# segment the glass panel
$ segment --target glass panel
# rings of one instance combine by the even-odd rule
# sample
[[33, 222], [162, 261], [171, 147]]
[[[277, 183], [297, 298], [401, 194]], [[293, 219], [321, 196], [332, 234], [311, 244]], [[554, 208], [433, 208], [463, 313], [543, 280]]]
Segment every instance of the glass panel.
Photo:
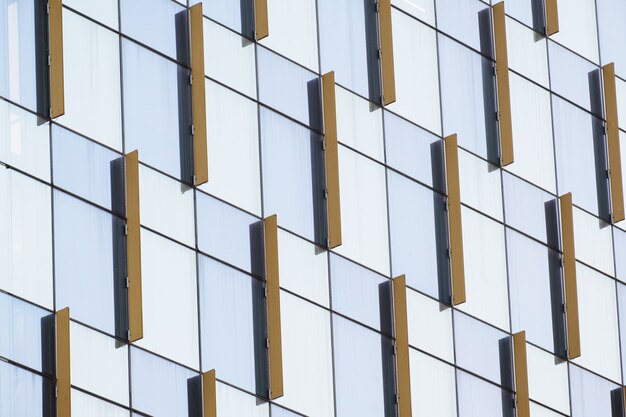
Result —
[[53, 125], [52, 130], [53, 164], [55, 185], [105, 208], [113, 210], [123, 215], [123, 157], [119, 154], [84, 138], [66, 129]]
[[502, 204], [502, 188], [500, 170], [495, 166], [463, 150], [459, 150], [458, 157], [460, 181], [461, 202], [478, 210], [490, 216], [502, 221], [503, 217]]
[[510, 291], [512, 323], [512, 332], [525, 330], [527, 340], [547, 350], [561, 354], [564, 348], [562, 339], [563, 331], [563, 314], [560, 307], [562, 303], [561, 289], [560, 254], [508, 228], [506, 232], [508, 260], [508, 269], [510, 281]]
[[37, 33], [37, 23], [34, 18], [35, 14], [35, 0], [1, 0], [0, 8], [0, 95], [20, 104], [34, 111], [38, 110], [37, 93], [37, 76], [37, 63], [36, 55], [42, 51], [37, 51], [36, 37], [44, 34]]
[[96, 2], [89, 0], [63, 0], [63, 4], [72, 8], [114, 29], [118, 29], [118, 0], [100, 0]]
[[288, 293], [280, 291], [283, 368], [283, 380], [286, 388], [285, 395], [276, 402], [284, 406], [310, 416], [334, 416], [334, 410], [330, 315], [327, 311]]
[[259, 101], [276, 110], [287, 115], [317, 131], [321, 131], [321, 113], [319, 76], [260, 46], [257, 50]]
[[279, 225], [311, 240], [318, 242], [326, 241], [323, 222], [324, 210], [323, 190], [322, 155], [322, 141], [319, 135], [263, 107], [260, 114], [263, 164], [263, 194], [265, 215], [277, 214]]
[[620, 354], [615, 282], [609, 278], [577, 262], [577, 278], [580, 324], [581, 356], [573, 361], [614, 381], [621, 381], [620, 364]]
[[431, 25], [435, 25], [435, 0], [391, 0], [392, 5], [400, 9]]
[[318, 63], [316, 5], [316, 0], [301, 0], [297, 2], [290, 0], [268, 0], [268, 17], [271, 36], [265, 38], [259, 43], [316, 72], [318, 71]]
[[567, 362], [529, 344], [526, 344], [530, 398], [549, 406], [565, 414], [569, 414], [570, 410], [570, 404]]
[[382, 316], [389, 307], [389, 300], [388, 296], [389, 280], [382, 276], [372, 271], [358, 265], [344, 258], [331, 253], [330, 258], [332, 305], [333, 310], [378, 330], [382, 328], [381, 324]]
[[463, 239], [467, 302], [459, 306], [460, 309], [492, 324], [503, 329], [509, 329], [508, 293], [504, 236], [503, 226], [467, 208], [462, 207]]
[[[619, 330], [620, 334], [621, 346], [626, 346], [626, 286], [618, 282], [617, 287], [618, 304], [619, 308], [618, 312], [619, 314]], [[622, 363], [626, 363], [626, 349], [621, 348], [621, 359]], [[626, 369], [623, 369], [623, 380], [626, 380]]]
[[243, 416], [254, 417], [269, 417], [269, 408], [267, 402], [259, 401], [256, 397], [249, 395], [244, 392], [223, 383], [217, 382], [216, 386], [217, 408], [217, 415], [221, 417], [239, 417]]
[[259, 158], [258, 117], [258, 111], [256, 103], [241, 96], [215, 83], [208, 81], [206, 85], [208, 157], [209, 175], [210, 180], [206, 184], [202, 185], [201, 189], [257, 215], [261, 215], [260, 162]]
[[515, 162], [506, 168], [512, 172], [551, 192], [556, 192], [556, 181], [555, 176], [550, 95], [548, 91], [510, 72], [511, 111], [512, 115], [513, 139], [515, 158]]
[[411, 345], [441, 358], [450, 362], [454, 362], [454, 350], [452, 324], [452, 310], [437, 302], [413, 290], [407, 290], [408, 323], [409, 327], [409, 341]]
[[453, 367], [410, 348], [411, 388], [412, 412], [419, 416], [456, 417], [456, 401], [455, 372]]
[[551, 36], [555, 41], [576, 52], [593, 62], [598, 63], [599, 59], [595, 4], [595, 0], [569, 0], [566, 2], [559, 2], [558, 8], [559, 20], [559, 32]]
[[263, 253], [256, 247], [261, 243], [260, 220], [244, 212], [202, 193], [196, 193], [198, 246], [199, 250], [220, 259], [246, 271], [258, 273], [259, 257]]
[[561, 417], [562, 415], [550, 410], [550, 409], [544, 407], [531, 401], [530, 404], [530, 408], [531, 416], [534, 417]]
[[264, 396], [267, 388], [266, 376], [267, 351], [265, 343], [265, 312], [264, 287], [262, 282], [238, 271], [201, 255], [199, 259], [202, 348], [202, 360], [203, 372], [214, 368], [219, 379]]
[[[514, 70], [540, 84], [544, 87], [548, 89], [549, 83], [547, 55], [547, 42], [545, 37], [525, 26], [510, 18], [506, 18], [506, 22], [509, 68]], [[520, 4], [525, 2], [508, 0], [506, 4]], [[507, 8], [507, 14], [512, 12]]]
[[550, 63], [550, 74], [551, 88], [553, 92], [562, 96], [589, 111], [593, 111], [596, 115], [601, 116], [602, 109], [592, 108], [592, 102], [601, 94], [599, 90], [600, 86], [597, 82], [597, 66], [548, 39], [548, 47]]
[[477, 374], [505, 388], [512, 388], [512, 381], [508, 375], [511, 357], [511, 340], [508, 334], [464, 314], [454, 311], [454, 325], [456, 361], [458, 366]]
[[116, 279], [118, 284], [125, 279], [125, 269], [124, 258], [117, 256], [118, 251], [123, 250], [123, 241], [124, 221], [106, 212], [59, 191], [54, 191], [55, 249], [55, 269], [56, 303], [59, 308], [70, 307], [72, 317], [82, 322], [95, 327], [110, 334], [119, 334], [120, 329], [116, 327], [116, 303], [124, 301], [117, 299]]
[[12, 166], [36, 176], [48, 182], [50, 178], [50, 158], [49, 125], [42, 119], [4, 100], [0, 100], [0, 133], [3, 139], [0, 143], [0, 160], [6, 164]]
[[[256, 64], [255, 43], [248, 40], [212, 21], [204, 18], [204, 55], [206, 75], [239, 91], [252, 98], [256, 98]], [[212, 0], [213, 4], [218, 3]]]
[[611, 391], [618, 388], [618, 386], [600, 377], [571, 364], [569, 368], [570, 373], [572, 417], [612, 417], [616, 415], [612, 413], [611, 404]]
[[186, 44], [188, 37], [187, 13], [184, 7], [170, 0], [121, 0], [121, 18], [122, 32], [128, 36], [175, 59], [187, 65], [189, 58]]
[[341, 211], [343, 244], [336, 249], [337, 252], [386, 275], [389, 273], [389, 250], [385, 177], [384, 167], [342, 146], [339, 146], [339, 172], [341, 196]]
[[573, 203], [598, 215], [605, 216], [608, 211], [608, 197], [606, 171], [606, 166], [604, 162], [604, 142], [602, 122], [585, 112], [553, 95], [554, 129], [558, 185], [560, 195], [572, 191]]
[[626, 3], [614, 0], [596, 0], [598, 19], [599, 41], [602, 64], [606, 64], [611, 62], [615, 62], [615, 70], [619, 75], [624, 76], [624, 69], [626, 66], [626, 54], [622, 47], [622, 40], [626, 38], [626, 32], [623, 23], [626, 19]]
[[376, 105], [340, 87], [336, 87], [337, 124], [338, 136], [340, 142], [357, 150], [381, 162], [385, 161], [384, 160], [382, 109]]
[[444, 192], [443, 177], [443, 146], [440, 138], [389, 112], [384, 111], [384, 120], [386, 154], [387, 164], [403, 173], [440, 191]]
[[130, 416], [130, 411], [124, 409], [84, 393], [75, 389], [72, 389], [71, 394], [71, 407], [73, 415], [99, 417], [126, 417]]
[[514, 403], [513, 394], [483, 380], [461, 371], [457, 369], [458, 400], [459, 417], [510, 417], [514, 412], [512, 408]]
[[193, 5], [202, 1], [204, 14], [237, 32], [249, 38], [254, 38], [254, 17], [253, 4], [248, 0], [189, 0], [189, 6]]
[[[196, 257], [194, 252], [142, 228], [141, 237], [143, 308], [143, 318], [144, 338], [135, 344], [195, 369], [198, 369], [198, 321], [197, 302]], [[163, 294], [167, 294], [167, 308], [163, 308]]]
[[141, 164], [139, 171], [141, 220], [141, 224], [190, 246], [194, 246], [195, 241], [194, 220], [194, 200], [193, 189], [156, 171]]
[[52, 247], [52, 216], [50, 187], [11, 170], [0, 169], [0, 288], [52, 310], [53, 302]]
[[122, 141], [121, 99], [119, 39], [118, 35], [64, 8], [63, 16], [64, 80], [65, 114], [57, 119], [61, 123], [105, 145], [121, 151]]
[[393, 397], [393, 373], [392, 340], [338, 316], [333, 316], [333, 335], [335, 370], [336, 396], [337, 417], [359, 416], [368, 417], [376, 417], [387, 415], [385, 409], [393, 410], [396, 405], [392, 403]]
[[71, 339], [71, 378], [72, 384], [106, 398], [127, 406], [129, 405], [128, 345], [73, 322], [70, 329]]
[[124, 87], [124, 112], [125, 148], [128, 152], [138, 148], [140, 160], [180, 179], [181, 173], [185, 173], [187, 168], [184, 162], [187, 156], [183, 150], [181, 155], [181, 144], [187, 144], [191, 134], [191, 122], [188, 111], [189, 101], [189, 71], [130, 41], [123, 40], [122, 47]]
[[444, 197], [392, 171], [388, 171], [389, 222], [391, 243], [392, 275], [406, 274], [407, 284], [434, 297], [447, 302], [449, 297], [448, 285], [449, 277], [449, 268], [447, 236], [447, 217]]
[[439, 80], [437, 58], [437, 47], [436, 32], [427, 26], [399, 11], [392, 8], [394, 52], [394, 65], [396, 89], [396, 101], [388, 106], [390, 110], [437, 134], [441, 134], [441, 121], [439, 93]]
[[437, 25], [440, 30], [450, 36], [462, 42], [477, 51], [480, 51], [488, 57], [492, 57], [491, 42], [491, 18], [488, 6], [476, 0], [437, 0]]
[[[510, 16], [522, 22], [522, 23], [540, 33], [536, 36], [543, 36], [544, 27], [545, 23], [544, 19], [543, 2], [539, 2], [535, 0], [505, 0], [506, 14]], [[493, 0], [492, 4], [496, 4], [499, 1]], [[507, 27], [507, 37], [510, 32]]]
[[288, 232], [279, 229], [278, 250], [279, 258], [280, 286], [321, 305], [329, 307], [328, 256], [328, 252]]
[[[626, 232], [613, 226], [613, 234], [614, 250], [616, 254], [621, 254], [626, 253]], [[615, 273], [616, 278], [623, 282], [626, 282], [626, 257], [617, 255], [619, 256], [615, 256], [615, 265], [616, 269]]]
[[[0, 361], [0, 415], [4, 416], [27, 417], [45, 417], [49, 414], [44, 414], [43, 405], [43, 398], [46, 394], [53, 395], [51, 391], [52, 383], [35, 374], [4, 362]], [[48, 388], [47, 392], [43, 392], [44, 387]], [[51, 402], [52, 398], [48, 397]]]
[[558, 246], [557, 204], [555, 196], [549, 194], [527, 182], [503, 171], [503, 180], [505, 213], [506, 223], [537, 239], [554, 246]]
[[318, 0], [318, 16], [320, 44], [321, 73], [335, 71], [336, 83], [376, 102], [380, 101], [379, 66], [377, 47], [377, 20], [375, 0], [356, 1], [352, 0]]
[[439, 35], [439, 53], [441, 73], [441, 89], [444, 136], [458, 134], [458, 142], [460, 146], [493, 162], [499, 159], [497, 133], [494, 66], [493, 62], [466, 48], [446, 36]]
[[[46, 339], [46, 335], [52, 336], [53, 322], [52, 313], [34, 306], [4, 293], [0, 293], [0, 356], [39, 371], [52, 372], [52, 363], [45, 364], [44, 357], [47, 353], [50, 360], [52, 353], [52, 339]], [[50, 365], [50, 369], [43, 369], [46, 365]]]
[[609, 224], [575, 207], [573, 214], [574, 214], [574, 237], [576, 258], [583, 262], [604, 272], [609, 275], [614, 276], [614, 270], [612, 240], [611, 228]]
[[157, 416], [180, 417], [189, 417], [188, 404], [190, 400], [188, 389], [191, 379], [199, 375], [187, 369], [139, 349], [131, 347], [131, 374], [132, 406], [139, 411]]

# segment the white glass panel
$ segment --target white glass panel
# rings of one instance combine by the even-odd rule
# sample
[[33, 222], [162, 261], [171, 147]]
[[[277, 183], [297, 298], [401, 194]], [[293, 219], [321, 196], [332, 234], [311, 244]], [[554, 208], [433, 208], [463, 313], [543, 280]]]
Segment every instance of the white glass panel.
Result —
[[527, 343], [527, 356], [528, 378], [530, 398], [566, 414], [570, 412], [569, 384], [567, 362], [562, 360]]
[[611, 229], [609, 224], [575, 207], [573, 211], [575, 251], [577, 259], [606, 273], [612, 276], [614, 275], [613, 250], [612, 247], [613, 243]]
[[456, 404], [455, 371], [453, 367], [410, 348], [411, 389], [412, 411], [413, 415], [419, 416], [440, 417], [456, 417]]
[[408, 320], [409, 330], [409, 341], [411, 345], [441, 358], [450, 362], [454, 362], [454, 350], [451, 309], [445, 307], [438, 302], [414, 291], [409, 289], [407, 293]]
[[551, 38], [590, 60], [596, 63], [599, 62], [595, 6], [595, 0], [569, 0], [558, 2], [559, 32], [551, 36]]
[[502, 197], [502, 190], [500, 170], [496, 166], [492, 165], [477, 157], [461, 149], [459, 152], [459, 167], [460, 181], [461, 201], [466, 204], [486, 214], [499, 220], [503, 220]]

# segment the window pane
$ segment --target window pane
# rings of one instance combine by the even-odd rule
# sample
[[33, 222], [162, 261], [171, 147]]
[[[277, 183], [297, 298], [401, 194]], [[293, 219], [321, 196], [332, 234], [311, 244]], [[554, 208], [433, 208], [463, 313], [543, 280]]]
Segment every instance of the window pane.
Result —
[[463, 239], [467, 302], [459, 306], [460, 309], [492, 324], [502, 329], [509, 329], [508, 295], [503, 226], [467, 208], [462, 207]]
[[513, 408], [514, 401], [513, 394], [487, 382], [457, 369], [458, 400], [459, 414], [460, 417], [507, 417], [513, 414]]
[[460, 182], [461, 202], [499, 220], [503, 219], [502, 204], [502, 190], [500, 170], [495, 166], [463, 150], [459, 150], [458, 155]]
[[321, 72], [335, 71], [336, 83], [376, 102], [380, 101], [380, 91], [378, 57], [376, 47], [377, 31], [377, 16], [375, 10], [375, 0], [356, 1], [352, 0], [318, 0], [318, 13], [320, 45]]
[[577, 208], [574, 211], [574, 221], [576, 258], [585, 263], [596, 268], [605, 273], [612, 276], [614, 275], [614, 270], [611, 229], [607, 223]]
[[124, 259], [116, 256], [119, 250], [123, 250], [124, 221], [106, 212], [59, 191], [54, 191], [55, 223], [55, 278], [57, 307], [70, 307], [73, 318], [111, 334], [119, 334], [121, 329], [116, 328], [116, 304], [121, 301], [116, 299], [118, 286], [125, 278], [125, 268]]
[[199, 375], [187, 369], [137, 348], [131, 347], [131, 372], [132, 406], [139, 411], [157, 416], [180, 417], [189, 417], [188, 406], [189, 400], [188, 386], [191, 379]]
[[571, 389], [572, 417], [611, 417], [617, 415], [612, 413], [611, 404], [611, 391], [618, 388], [618, 386], [602, 378], [574, 365], [569, 366]]
[[157, 172], [141, 164], [139, 170], [141, 221], [143, 225], [175, 239], [189, 246], [193, 246], [195, 242], [194, 221], [194, 197], [192, 188]]
[[439, 93], [439, 79], [437, 59], [437, 49], [436, 32], [427, 26], [399, 11], [392, 8], [394, 52], [394, 65], [397, 101], [387, 106], [390, 110], [437, 134], [441, 133], [441, 121]]
[[381, 331], [381, 316], [390, 308], [388, 294], [389, 281], [385, 277], [332, 253], [330, 259], [332, 302], [333, 310], [373, 328]]
[[513, 142], [516, 162], [506, 167], [512, 172], [551, 192], [556, 192], [556, 184], [554, 162], [554, 153], [552, 135], [552, 125], [550, 95], [548, 91], [510, 72], [511, 110], [512, 114]]
[[339, 172], [341, 196], [341, 211], [343, 244], [336, 248], [337, 252], [386, 275], [390, 273], [389, 255], [385, 174], [384, 167], [340, 145], [338, 150], [339, 156]]
[[50, 158], [49, 125], [40, 118], [4, 100], [0, 100], [0, 133], [4, 139], [0, 143], [0, 160], [6, 164], [17, 168], [36, 176], [42, 180], [49, 181], [50, 177]]
[[452, 326], [452, 310], [448, 308], [436, 301], [412, 290], [407, 290], [408, 323], [409, 329], [409, 341], [411, 345], [441, 358], [450, 362], [454, 362], [454, 350]]
[[118, 0], [100, 0], [96, 2], [88, 0], [63, 0], [63, 4], [72, 8], [114, 29], [118, 29]]
[[257, 248], [261, 241], [260, 226], [260, 220], [240, 210], [202, 193], [196, 193], [196, 212], [198, 213], [197, 228], [199, 250], [251, 273], [260, 273], [261, 252], [262, 248]]
[[512, 321], [512, 332], [526, 330], [526, 340], [552, 352], [563, 354], [563, 314], [560, 308], [562, 304], [561, 287], [561, 274], [560, 270], [561, 260], [560, 254], [508, 228], [506, 233]]
[[280, 291], [283, 368], [283, 378], [286, 389], [285, 395], [276, 402], [289, 408], [311, 416], [334, 416], [334, 410], [330, 315], [327, 311], [288, 293]]
[[493, 62], [487, 59], [443, 35], [439, 35], [439, 53], [441, 73], [441, 88], [443, 119], [443, 130], [444, 136], [458, 134], [458, 145], [495, 163], [498, 159], [498, 142], [496, 116], [496, 107]]
[[50, 187], [31, 179], [12, 170], [0, 169], [0, 272], [0, 288], [52, 310], [53, 302], [52, 249], [52, 216]]
[[187, 144], [191, 134], [191, 123], [187, 109], [189, 102], [189, 75], [187, 70], [128, 40], [124, 40], [122, 44], [123, 59], [125, 148], [128, 152], [138, 148], [141, 161], [178, 178], [187, 170], [183, 166], [186, 155], [181, 153], [181, 144]]
[[262, 47], [258, 47], [257, 51], [258, 73], [259, 101], [276, 110], [287, 115], [317, 131], [321, 131], [320, 81], [318, 75], [303, 68]]
[[252, 417], [269, 417], [269, 407], [267, 402], [259, 401], [258, 398], [225, 384], [217, 382], [216, 386], [217, 408], [217, 415], [221, 417], [239, 417], [243, 416]]
[[238, 32], [249, 38], [254, 38], [253, 28], [254, 30], [254, 13], [252, 3], [247, 0], [189, 0], [189, 6], [202, 2], [203, 4], [203, 10], [205, 15]]
[[323, 179], [322, 166], [322, 140], [319, 135], [263, 107], [260, 114], [263, 163], [263, 194], [265, 215], [278, 214], [278, 224], [310, 240], [318, 242], [325, 241], [324, 220]]
[[559, 2], [558, 10], [559, 18], [559, 32], [550, 37], [556, 41], [573, 50], [588, 59], [597, 63], [599, 59], [595, 4], [595, 0], [570, 0], [566, 2]]
[[[509, 68], [518, 72], [547, 88], [549, 84], [547, 54], [547, 43], [546, 38], [539, 37], [536, 32], [511, 18], [507, 18], [506, 22]], [[522, 4], [527, 2], [513, 1], [509, 0], [506, 2], [508, 15], [515, 16], [508, 7], [510, 4]]]
[[567, 362], [529, 344], [526, 344], [527, 356], [530, 398], [549, 406], [565, 414], [569, 414], [570, 410], [569, 383]]
[[206, 85], [208, 157], [209, 175], [210, 180], [206, 184], [202, 185], [201, 189], [240, 207], [257, 215], [261, 215], [261, 198], [258, 123], [258, 112], [256, 103], [215, 83], [208, 81]]
[[52, 131], [53, 163], [54, 173], [53, 177], [55, 185], [105, 208], [113, 210], [123, 215], [123, 159], [122, 155], [108, 149], [94, 142], [88, 140], [66, 129], [53, 124]]
[[316, 0], [302, 0], [295, 2], [291, 0], [268, 0], [268, 17], [271, 36], [265, 38], [259, 43], [316, 72], [318, 71], [317, 30], [316, 13]]
[[36, 32], [35, 11], [35, 0], [1, 0], [0, 5], [0, 56], [1, 60], [0, 71], [0, 95], [20, 104], [34, 111], [38, 110], [37, 82], [36, 59], [37, 52], [36, 47], [36, 36], [40, 35]]
[[286, 289], [324, 306], [329, 307], [328, 256], [328, 252], [320, 250], [317, 246], [279, 228], [278, 235], [278, 244], [280, 279], [280, 286]]
[[580, 322], [581, 356], [573, 361], [614, 381], [621, 381], [619, 340], [615, 282], [610, 279], [577, 262], [577, 275], [578, 297]]
[[385, 139], [387, 164], [397, 170], [440, 191], [444, 192], [443, 177], [443, 145], [440, 138], [389, 112], [385, 111], [384, 118]]
[[421, 20], [434, 26], [435, 24], [435, 0], [391, 0], [392, 5], [412, 15]]
[[178, 45], [186, 43], [188, 38], [187, 13], [184, 7], [170, 0], [121, 0], [121, 18], [122, 32], [132, 38], [140, 42], [188, 65], [188, 55], [187, 48]]
[[[4, 293], [0, 293], [0, 356], [39, 371], [52, 372], [52, 340], [47, 340], [45, 336], [52, 335], [53, 323], [53, 317], [51, 313]], [[51, 360], [47, 365], [44, 360], [46, 356]]]
[[[44, 406], [42, 397], [46, 395], [54, 395], [52, 385], [52, 381], [48, 381], [41, 377], [35, 374], [4, 362], [0, 361], [0, 415], [6, 416], [27, 417], [45, 417], [49, 414], [44, 414]], [[49, 411], [52, 411], [52, 405], [45, 404], [50, 407]], [[46, 388], [48, 392], [41, 391]]]
[[265, 312], [264, 287], [263, 282], [201, 255], [199, 259], [202, 348], [202, 358], [203, 372], [214, 368], [218, 377], [222, 380], [251, 392], [266, 396], [267, 384], [266, 380], [267, 354], [265, 342]]
[[386, 408], [394, 409], [395, 405], [391, 403], [393, 392], [385, 373], [393, 369], [391, 340], [377, 333], [360, 326], [338, 316], [333, 316], [333, 329], [337, 417], [344, 417], [352, 416], [375, 417], [386, 415]]
[[336, 87], [336, 93], [337, 119], [337, 132], [339, 140], [344, 144], [353, 148], [381, 162], [384, 160], [383, 134], [382, 109], [368, 101], [340, 87]]
[[73, 415], [99, 417], [130, 417], [130, 411], [129, 411], [84, 393], [76, 389], [72, 389], [71, 394], [71, 408]]
[[[192, 251], [142, 228], [141, 235], [143, 309], [143, 319], [144, 337], [135, 344], [195, 369], [199, 367], [198, 354], [198, 326], [196, 264], [196, 254]], [[164, 308], [162, 297], [167, 294], [167, 308]]]
[[117, 340], [78, 324], [72, 322], [70, 330], [71, 338], [71, 376], [72, 384], [98, 395], [127, 406], [129, 405], [128, 346], [120, 344]]
[[449, 301], [449, 291], [445, 291], [449, 280], [449, 262], [447, 254], [448, 247], [447, 240], [447, 219], [444, 196], [430, 190], [392, 171], [388, 171], [389, 217], [390, 237], [391, 241], [392, 275], [406, 274], [407, 284], [445, 302]]
[[452, 417], [456, 417], [456, 401], [455, 372], [453, 367], [430, 357], [413, 349], [410, 349], [411, 379], [411, 396], [413, 413], [420, 416]]
[[122, 144], [119, 37], [114, 33], [66, 9], [63, 13], [64, 65], [64, 76], [65, 114], [57, 119], [61, 123], [102, 143], [117, 150], [121, 150]]
[[477, 51], [481, 51], [487, 56], [492, 57], [491, 45], [491, 27], [489, 7], [483, 3], [477, 0], [437, 0], [437, 24], [439, 29], [455, 39], [457, 39]]

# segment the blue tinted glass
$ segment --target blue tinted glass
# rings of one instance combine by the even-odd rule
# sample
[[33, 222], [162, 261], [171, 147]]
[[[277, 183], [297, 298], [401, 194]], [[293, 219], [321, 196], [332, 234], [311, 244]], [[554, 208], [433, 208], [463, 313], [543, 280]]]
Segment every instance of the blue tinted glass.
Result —
[[254, 37], [254, 17], [253, 2], [250, 0], [190, 0], [190, 5], [202, 2], [204, 14], [230, 28], [250, 38]]
[[444, 136], [457, 134], [458, 145], [491, 161], [497, 161], [498, 157], [497, 144], [497, 130], [493, 62], [487, 59], [445, 36], [439, 34], [439, 50]]
[[392, 167], [440, 191], [444, 191], [443, 178], [443, 148], [440, 138], [389, 112], [385, 111], [384, 116], [386, 152], [387, 163]]
[[623, 42], [626, 37], [626, 27], [623, 23], [626, 19], [626, 3], [619, 0], [596, 0], [600, 47], [600, 51], [603, 65], [614, 61], [617, 74], [623, 76], [625, 75], [626, 61], [626, 51], [623, 47]]
[[322, 141], [319, 135], [263, 107], [260, 117], [263, 163], [263, 186], [264, 210], [266, 215], [277, 214], [278, 224], [308, 239], [323, 242], [324, 187], [322, 179]]
[[202, 251], [249, 272], [259, 273], [258, 254], [263, 255], [258, 246], [261, 241], [261, 235], [260, 220], [236, 208], [202, 193], [197, 193], [196, 202], [197, 208], [198, 248]]
[[266, 372], [265, 323], [264, 284], [258, 280], [201, 255], [199, 264], [200, 284], [200, 295], [203, 371], [215, 369], [220, 379], [253, 392], [264, 395], [266, 390], [265, 376]]
[[123, 159], [121, 155], [58, 126], [53, 124], [52, 131], [53, 161], [53, 180], [56, 185], [101, 206], [123, 214], [122, 205], [123, 196], [121, 194], [122, 187]]
[[406, 274], [407, 284], [434, 297], [449, 302], [449, 291], [448, 287], [449, 277], [448, 269], [449, 261], [447, 253], [448, 246], [447, 239], [447, 217], [445, 209], [445, 201], [443, 195], [434, 192], [398, 174], [388, 171], [389, 215], [391, 247], [392, 275]]
[[321, 112], [320, 95], [320, 84], [319, 77], [313, 73], [260, 46], [257, 50], [259, 101], [293, 118], [317, 131], [321, 131], [321, 125], [320, 116]]
[[[53, 393], [52, 389], [52, 382], [45, 379], [35, 374], [4, 362], [0, 362], [0, 415], [4, 416], [21, 417], [47, 417], [52, 410]], [[44, 413], [44, 405], [48, 407]]]
[[115, 320], [116, 282], [124, 281], [125, 259], [117, 254], [123, 253], [124, 224], [123, 220], [57, 190], [54, 194], [54, 202], [56, 302], [56, 306], [69, 307], [74, 318], [111, 334], [116, 334]]

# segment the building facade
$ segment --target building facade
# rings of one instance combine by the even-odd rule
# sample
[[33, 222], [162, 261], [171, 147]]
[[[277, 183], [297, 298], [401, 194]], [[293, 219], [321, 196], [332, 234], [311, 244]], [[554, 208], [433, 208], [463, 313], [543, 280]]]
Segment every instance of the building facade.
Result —
[[626, 145], [626, 0], [415, 0], [0, 0], [0, 235], [0, 417], [625, 417], [626, 407], [626, 229], [621, 151]]

